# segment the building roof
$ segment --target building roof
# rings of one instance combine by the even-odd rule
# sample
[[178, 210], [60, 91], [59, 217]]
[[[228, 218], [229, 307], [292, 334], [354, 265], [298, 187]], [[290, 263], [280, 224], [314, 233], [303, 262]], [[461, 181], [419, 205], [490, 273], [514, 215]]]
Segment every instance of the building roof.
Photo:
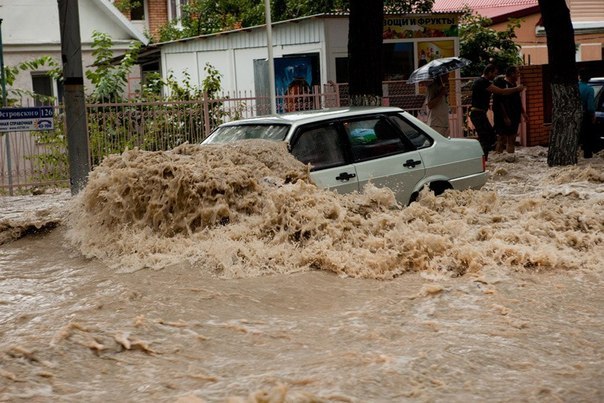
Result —
[[[60, 44], [60, 33], [59, 8], [56, 0], [0, 0], [0, 16], [3, 20], [3, 44], [11, 46], [32, 47], [55, 47]], [[138, 40], [144, 44], [148, 44], [149, 40], [141, 33], [107, 0], [78, 0], [78, 6], [80, 33], [82, 43], [88, 44], [92, 42], [92, 32], [96, 30], [111, 35], [114, 44], [120, 44], [124, 46], [134, 39]]]
[[[202, 35], [166, 41], [152, 44], [159, 47], [164, 45], [200, 39], [204, 39], [241, 32], [249, 32], [261, 29], [266, 29], [266, 24], [258, 25], [223, 31], [220, 31]], [[291, 19], [276, 21], [271, 22], [271, 27], [273, 27], [295, 23], [313, 19], [340, 18], [349, 18], [349, 12], [331, 12], [329, 13], [322, 13], [299, 17]], [[425, 13], [410, 13], [410, 15], [424, 16], [436, 14], [460, 14], [460, 10], [450, 11], [440, 11], [434, 10], [433, 12]], [[385, 16], [392, 15], [400, 15], [398, 14], [385, 13]]]
[[145, 45], [149, 44], [150, 40], [147, 37], [137, 30], [131, 22], [108, 0], [93, 0], [103, 12], [111, 18], [116, 24], [120, 25], [132, 36]]
[[435, 0], [433, 8], [434, 12], [449, 12], [462, 10], [466, 6], [482, 16], [492, 19], [494, 23], [507, 20], [507, 18], [519, 18], [532, 13], [539, 12], [538, 0]]

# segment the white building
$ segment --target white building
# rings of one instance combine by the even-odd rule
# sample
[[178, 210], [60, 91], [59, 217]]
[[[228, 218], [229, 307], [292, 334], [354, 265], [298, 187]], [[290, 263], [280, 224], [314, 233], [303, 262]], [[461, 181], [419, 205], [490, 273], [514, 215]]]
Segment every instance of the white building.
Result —
[[[255, 92], [254, 62], [268, 59], [267, 36], [265, 25], [248, 28], [159, 44], [161, 48], [161, 66], [164, 77], [170, 74], [180, 80], [184, 79], [185, 72], [189, 74], [194, 85], [200, 85], [205, 76], [204, 67], [208, 62], [222, 74], [222, 86], [226, 92]], [[315, 60], [315, 83], [324, 83], [329, 79], [335, 79], [336, 73], [335, 59], [339, 57], [346, 58], [347, 52], [348, 18], [307, 17], [273, 24], [273, 54], [275, 59], [286, 57], [305, 57]], [[260, 68], [256, 65], [256, 71]]]
[[[44, 56], [51, 56], [57, 63], [61, 63], [61, 48], [60, 27], [57, 0], [0, 0], [0, 17], [2, 21], [2, 37], [4, 61], [5, 66], [12, 66]], [[84, 72], [93, 62], [91, 45], [93, 31], [105, 32], [113, 39], [115, 56], [124, 52], [135, 39], [147, 45], [148, 41], [108, 0], [79, 0], [79, 18]], [[47, 74], [48, 70], [37, 71], [23, 71], [16, 78], [13, 88], [36, 92], [44, 95], [61, 96], [60, 87]], [[23, 102], [26, 106], [32, 100], [24, 99]]]
[[[207, 62], [222, 73], [222, 88], [238, 97], [242, 92], [253, 93], [266, 89], [266, 75], [264, 70], [268, 56], [266, 27], [264, 25], [157, 44], [161, 51], [161, 68], [164, 79], [170, 75], [182, 81], [188, 73], [192, 85], [200, 85], [205, 76], [204, 67]], [[273, 55], [275, 59], [275, 77], [277, 91], [284, 90], [293, 75], [304, 73], [309, 84], [317, 85], [332, 82], [348, 82], [348, 16], [344, 14], [321, 14], [313, 16], [273, 23], [272, 28]], [[383, 53], [384, 61], [384, 80], [403, 80], [424, 61], [433, 58], [459, 55], [459, 42], [457, 31], [459, 13], [437, 14], [422, 14], [398, 16], [385, 16]]]

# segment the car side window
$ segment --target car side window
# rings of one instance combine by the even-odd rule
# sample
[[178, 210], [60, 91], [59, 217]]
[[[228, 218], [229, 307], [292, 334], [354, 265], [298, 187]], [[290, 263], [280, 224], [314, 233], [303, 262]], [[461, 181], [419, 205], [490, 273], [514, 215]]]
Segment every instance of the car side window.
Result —
[[341, 165], [345, 164], [346, 160], [344, 149], [339, 133], [335, 126], [330, 125], [315, 127], [308, 129], [302, 129], [302, 131], [293, 145], [291, 152], [298, 160], [306, 164], [310, 164], [314, 170]]
[[373, 117], [370, 119], [358, 120], [345, 122], [343, 123], [351, 144], [353, 156], [355, 160], [360, 161], [377, 158], [402, 152], [409, 151], [396, 127], [390, 124], [385, 117]]
[[426, 148], [431, 146], [433, 141], [430, 137], [406, 121], [401, 117], [396, 115], [391, 117], [391, 119], [395, 124], [413, 145], [418, 149]]

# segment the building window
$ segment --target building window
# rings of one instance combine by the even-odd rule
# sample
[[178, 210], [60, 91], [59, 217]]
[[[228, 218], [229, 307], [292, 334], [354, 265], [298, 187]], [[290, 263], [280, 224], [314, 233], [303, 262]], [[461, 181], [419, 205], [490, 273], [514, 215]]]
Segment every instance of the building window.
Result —
[[47, 74], [42, 72], [32, 73], [32, 90], [37, 96], [34, 97], [34, 102], [35, 106], [49, 105], [53, 103], [50, 98], [56, 98], [59, 103], [61, 103], [63, 99], [63, 89], [61, 84]]
[[143, 0], [138, 0], [132, 3], [133, 4], [130, 10], [130, 19], [134, 21], [144, 21], [145, 19], [145, 1]]
[[189, 0], [168, 0], [169, 4], [169, 10], [170, 14], [169, 15], [170, 20], [180, 20], [182, 17], [182, 10], [183, 6], [187, 4]]

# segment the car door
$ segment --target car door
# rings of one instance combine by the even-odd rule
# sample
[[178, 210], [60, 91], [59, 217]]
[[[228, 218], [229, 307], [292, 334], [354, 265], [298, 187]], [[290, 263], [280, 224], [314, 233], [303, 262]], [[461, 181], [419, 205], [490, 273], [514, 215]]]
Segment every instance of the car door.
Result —
[[335, 190], [341, 193], [346, 193], [359, 190], [358, 181], [356, 170], [350, 159], [347, 142], [344, 134], [338, 128], [338, 123], [328, 122], [300, 127], [291, 140], [291, 151], [294, 156], [303, 163], [311, 165], [311, 177], [318, 187]]
[[423, 179], [425, 172], [423, 161], [416, 145], [405, 136], [398, 125], [391, 121], [391, 117], [377, 115], [348, 121], [343, 125], [349, 138], [360, 189], [370, 182], [378, 187], [388, 187], [394, 192], [398, 201], [404, 204], [408, 203], [417, 184]]

